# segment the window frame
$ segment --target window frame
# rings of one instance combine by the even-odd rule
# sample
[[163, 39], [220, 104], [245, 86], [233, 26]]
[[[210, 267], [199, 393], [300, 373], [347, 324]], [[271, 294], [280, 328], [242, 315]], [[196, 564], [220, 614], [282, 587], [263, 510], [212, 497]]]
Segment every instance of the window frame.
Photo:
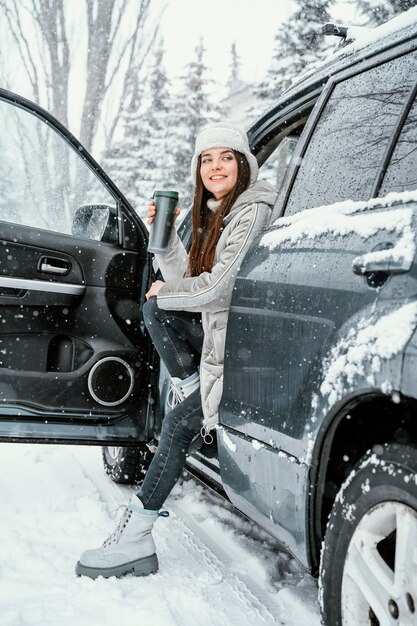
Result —
[[372, 198], [378, 197], [385, 178], [386, 173], [397, 145], [399, 139], [401, 135], [409, 114], [415, 102], [417, 102], [417, 81], [411, 89], [406, 100], [403, 110], [399, 118], [398, 124], [391, 137], [384, 156], [383, 164], [374, 183], [372, 191]]
[[[81, 143], [64, 125], [45, 109], [24, 97], [0, 87], [0, 100], [6, 103], [10, 106], [14, 106], [22, 110], [27, 114], [37, 118], [58, 135], [90, 170], [108, 192], [114, 199], [116, 207], [118, 222], [118, 246], [124, 249], [137, 250], [138, 245], [145, 248], [148, 238], [148, 232], [144, 224], [137, 214], [133, 207], [98, 163]], [[59, 233], [59, 236], [72, 236]]]
[[[275, 203], [270, 222], [281, 216], [277, 211], [277, 207], [281, 206], [280, 198], [282, 197], [283, 191], [287, 188], [288, 182], [293, 170], [298, 148], [302, 140], [303, 134], [306, 126], [322, 90], [321, 86], [317, 87], [313, 90], [306, 94], [304, 98], [291, 103], [281, 110], [271, 112], [266, 121], [259, 129], [248, 133], [253, 152], [255, 152], [260, 169], [270, 156], [274, 153], [285, 138], [290, 135], [297, 128], [302, 125], [303, 129], [301, 133], [290, 162], [286, 170], [279, 189], [277, 199]], [[279, 140], [275, 144], [270, 150], [271, 143], [275, 142], [278, 136]]]

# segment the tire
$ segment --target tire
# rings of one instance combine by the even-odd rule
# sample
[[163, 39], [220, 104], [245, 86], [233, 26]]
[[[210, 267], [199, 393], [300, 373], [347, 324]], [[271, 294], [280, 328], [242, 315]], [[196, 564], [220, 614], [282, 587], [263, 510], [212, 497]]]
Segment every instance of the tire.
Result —
[[120, 484], [133, 484], [138, 485], [142, 483], [153, 456], [149, 449], [144, 445], [133, 447], [125, 447], [103, 446], [102, 451], [103, 464], [106, 472], [113, 481]]
[[362, 458], [343, 485], [335, 501], [328, 523], [321, 557], [320, 576], [320, 598], [322, 621], [327, 626], [378, 626], [384, 624], [397, 624], [401, 626], [417, 625], [417, 450], [410, 446], [387, 444], [376, 448]]

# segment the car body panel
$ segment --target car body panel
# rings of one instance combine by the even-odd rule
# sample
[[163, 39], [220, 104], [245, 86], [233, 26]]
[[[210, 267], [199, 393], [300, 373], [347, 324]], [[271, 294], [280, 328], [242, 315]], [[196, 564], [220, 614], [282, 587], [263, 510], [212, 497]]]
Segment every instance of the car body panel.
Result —
[[[391, 275], [381, 287], [369, 287], [366, 277], [353, 274], [352, 265], [355, 258], [389, 241], [394, 245], [402, 236], [401, 228], [396, 234], [383, 228], [389, 224], [388, 214], [401, 222], [401, 213], [414, 230], [416, 223], [415, 205], [399, 207], [393, 214], [392, 208], [373, 210], [382, 225], [366, 241], [357, 235], [368, 216], [367, 210], [351, 217], [351, 233], [330, 238], [304, 236], [294, 243], [285, 243], [285, 226], [278, 229], [280, 242], [275, 251], [267, 250], [262, 256], [262, 241], [272, 241], [275, 232], [273, 228], [256, 243], [246, 257], [237, 281], [229, 317], [226, 344], [224, 391], [221, 406], [221, 425], [244, 436], [237, 440], [238, 449], [245, 438], [251, 438], [275, 454], [274, 450], [285, 453], [288, 465], [285, 480], [277, 482], [276, 505], [269, 497], [263, 508], [259, 506], [259, 492], [245, 489], [245, 496], [259, 511], [268, 510], [268, 517], [262, 523], [269, 525], [270, 514], [276, 519], [274, 533], [281, 541], [288, 532], [288, 520], [275, 511], [284, 496], [279, 492], [287, 490], [288, 474], [298, 476], [299, 464], [310, 464], [313, 448], [323, 421], [341, 399], [354, 390], [360, 390], [364, 393], [385, 383], [387, 390], [399, 388], [401, 377], [401, 359], [384, 362], [377, 349], [374, 354], [354, 354], [364, 349], [361, 340], [370, 326], [383, 328], [382, 316], [393, 315], [416, 294], [416, 274]], [[236, 482], [236, 467], [229, 461], [220, 464], [222, 479], [227, 492], [231, 482]], [[303, 485], [305, 511], [302, 518], [306, 522], [310, 486], [307, 480]], [[241, 469], [242, 476], [249, 471], [247, 460], [243, 455]], [[220, 458], [225, 446], [220, 436], [218, 445]], [[238, 508], [243, 509], [241, 493], [236, 502]], [[306, 553], [297, 552], [296, 556], [303, 561]], [[299, 537], [294, 535], [294, 545], [299, 545]], [[336, 370], [334, 365], [339, 359], [340, 365]], [[229, 494], [233, 502], [236, 495]]]
[[225, 427], [221, 427], [218, 432], [218, 455], [224, 488], [231, 502], [241, 511], [261, 525], [280, 541], [303, 564], [309, 563], [308, 545], [305, 539], [306, 512], [305, 507], [305, 486], [308, 482], [308, 465], [303, 463], [279, 450]]
[[[317, 494], [322, 488], [319, 472], [324, 443], [346, 405], [401, 389], [403, 353], [415, 325], [416, 272], [412, 260], [415, 251], [416, 205], [408, 193], [395, 197], [367, 200], [367, 196], [314, 209], [312, 204], [294, 215], [284, 212], [306, 150], [336, 85], [368, 69], [378, 72], [383, 63], [396, 64], [399, 57], [414, 67], [416, 39], [394, 49], [390, 48], [351, 67], [342, 63], [342, 72], [321, 77], [322, 93], [314, 107], [301, 136], [274, 208], [274, 223], [254, 243], [246, 256], [237, 279], [228, 321], [223, 394], [220, 410], [221, 431], [228, 437], [218, 436], [220, 471], [225, 490], [234, 504], [255, 519], [289, 548], [299, 561], [309, 568], [313, 566], [311, 533]], [[386, 146], [369, 179], [369, 192], [375, 193], [398, 136], [396, 125], [414, 97], [414, 72], [401, 83], [402, 93], [393, 86], [392, 101], [399, 104], [392, 111], [391, 127], [386, 125]], [[275, 128], [280, 127], [272, 112], [258, 122], [251, 134], [262, 144], [268, 137], [268, 122]], [[400, 324], [406, 314], [407, 327], [394, 345], [382, 350], [390, 322]], [[377, 265], [381, 272], [359, 272], [359, 265], [385, 256], [385, 264]], [[297, 504], [287, 510], [282, 507], [289, 483], [294, 490]], [[396, 272], [394, 258], [403, 255], [412, 259]], [[271, 491], [258, 487], [266, 477], [274, 487]], [[298, 95], [305, 102], [308, 94], [300, 88]], [[371, 341], [370, 354], [365, 351], [366, 341]], [[402, 57], [405, 49], [413, 56]], [[248, 441], [254, 449], [248, 453]], [[311, 83], [313, 93], [318, 83]], [[255, 453], [261, 466], [252, 458]], [[295, 96], [291, 107], [296, 109]]]

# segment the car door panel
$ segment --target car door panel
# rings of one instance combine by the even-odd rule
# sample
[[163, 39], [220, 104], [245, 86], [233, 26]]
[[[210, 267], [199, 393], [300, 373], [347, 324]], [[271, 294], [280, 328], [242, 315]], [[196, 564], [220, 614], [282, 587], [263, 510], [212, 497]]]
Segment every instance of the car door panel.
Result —
[[[32, 233], [31, 228], [19, 226], [20, 243], [6, 240], [7, 223], [0, 228], [6, 261], [3, 265], [1, 279], [9, 279], [10, 283], [1, 285], [8, 290], [0, 295], [2, 322], [0, 328], [1, 366], [7, 370], [2, 372], [7, 379], [13, 378], [14, 393], [22, 404], [52, 411], [59, 397], [59, 410], [84, 411], [113, 412], [118, 413], [120, 409], [104, 407], [93, 400], [85, 388], [91, 363], [111, 355], [121, 358], [129, 364], [136, 362], [138, 349], [145, 343], [139, 330], [138, 284], [141, 280], [145, 259], [140, 259], [133, 251], [121, 251], [112, 245], [78, 239], [61, 235], [59, 249], [50, 246], [56, 245], [56, 235], [47, 231], [37, 231], [38, 246], [23, 244], [24, 231]], [[48, 276], [40, 270], [40, 261], [45, 258], [65, 260], [70, 268], [66, 276]], [[132, 395], [130, 402], [132, 407], [137, 400], [137, 395]], [[15, 289], [19, 293], [12, 294], [9, 289]], [[3, 397], [3, 402], [7, 403], [9, 398]]]
[[[306, 234], [295, 243], [285, 242], [285, 227], [279, 227], [263, 235], [246, 258], [237, 281], [230, 314], [226, 346], [225, 373], [225, 391], [222, 401], [222, 423], [273, 445], [298, 458], [304, 457], [307, 415], [311, 414], [314, 390], [320, 389], [325, 359], [334, 345], [341, 342], [346, 335], [364, 319], [371, 318], [376, 302], [384, 298], [401, 306], [407, 299], [414, 288], [414, 273], [392, 274], [388, 272], [381, 283], [370, 283], [369, 275], [357, 275], [354, 271], [354, 261], [370, 251], [384, 249], [389, 244], [401, 249], [405, 230], [412, 233], [416, 220], [413, 205], [390, 208], [369, 209], [349, 217], [351, 232], [324, 237], [309, 235], [306, 224]], [[366, 239], [361, 236], [370, 218], [379, 225]], [[259, 250], [264, 247], [269, 251], [263, 262]], [[278, 245], [270, 250], [275, 236]]]
[[[106, 438], [106, 423], [111, 437], [141, 435], [148, 417], [149, 373], [147, 364], [154, 354], [149, 338], [143, 333], [140, 303], [149, 280], [146, 229], [118, 192], [84, 150], [80, 159], [79, 144], [59, 124], [36, 107], [36, 116], [20, 107], [18, 111], [9, 111], [14, 105], [3, 98], [0, 102], [0, 116], [8, 121], [9, 145], [5, 145], [1, 162], [0, 243], [0, 436], [7, 435], [7, 429], [15, 431], [17, 418], [26, 416], [26, 435], [32, 431], [50, 440], [61, 433], [58, 438], [84, 439], [99, 432], [91, 426], [101, 424], [99, 438]], [[52, 155], [37, 154], [37, 137], [42, 137], [41, 148], [48, 144]], [[26, 177], [32, 164], [39, 176]], [[23, 202], [33, 197], [38, 209]], [[30, 159], [21, 157], [19, 150], [30, 153]], [[4, 133], [1, 140], [7, 144], [8, 134]]]
[[308, 466], [268, 445], [262, 444], [256, 439], [245, 437], [234, 430], [221, 430], [218, 439], [218, 449], [220, 468], [227, 468], [226, 492], [236, 508], [243, 512], [270, 532], [274, 536], [302, 563], [307, 563], [309, 558], [307, 544], [304, 537], [304, 517], [302, 513], [305, 495], [304, 487], [308, 476]]

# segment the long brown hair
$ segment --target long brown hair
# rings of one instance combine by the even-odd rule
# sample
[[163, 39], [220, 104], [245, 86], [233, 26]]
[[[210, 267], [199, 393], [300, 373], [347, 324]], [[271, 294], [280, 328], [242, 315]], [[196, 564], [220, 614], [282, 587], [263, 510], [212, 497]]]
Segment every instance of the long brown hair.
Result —
[[214, 212], [207, 207], [207, 201], [212, 195], [204, 186], [200, 174], [201, 154], [198, 159], [196, 182], [192, 212], [192, 240], [189, 257], [189, 263], [191, 276], [197, 276], [206, 271], [211, 271], [214, 260], [216, 246], [222, 231], [223, 220], [230, 211], [239, 195], [249, 187], [250, 181], [250, 169], [247, 159], [242, 153], [232, 150], [238, 163], [237, 180], [233, 189], [222, 199], [220, 207]]

